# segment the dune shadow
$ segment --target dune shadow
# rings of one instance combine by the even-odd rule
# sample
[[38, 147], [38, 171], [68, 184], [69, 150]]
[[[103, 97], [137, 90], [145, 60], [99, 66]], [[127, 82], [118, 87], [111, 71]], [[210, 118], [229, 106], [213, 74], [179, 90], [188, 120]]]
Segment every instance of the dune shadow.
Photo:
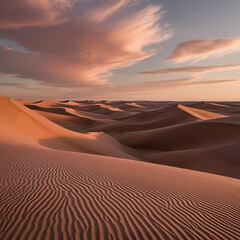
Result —
[[78, 139], [69, 137], [56, 137], [52, 138], [42, 138], [38, 140], [38, 143], [43, 146], [49, 148], [57, 150], [69, 151], [74, 152], [82, 152], [86, 153], [90, 151], [88, 151], [81, 146], [80, 147], [80, 143]]
[[38, 139], [38, 142], [41, 146], [56, 150], [83, 153], [94, 154], [104, 156], [109, 156], [128, 159], [140, 160], [139, 153], [138, 155], [137, 151], [122, 144], [118, 142], [117, 144], [115, 143], [101, 141], [97, 135], [95, 138], [83, 139], [76, 138], [72, 137], [64, 136], [62, 137], [44, 138]]

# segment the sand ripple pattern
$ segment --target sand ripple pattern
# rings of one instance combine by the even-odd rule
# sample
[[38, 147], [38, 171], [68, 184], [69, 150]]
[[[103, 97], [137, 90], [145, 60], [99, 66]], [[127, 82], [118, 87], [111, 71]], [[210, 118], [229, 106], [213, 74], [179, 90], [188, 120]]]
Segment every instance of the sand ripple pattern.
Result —
[[104, 175], [99, 172], [80, 167], [71, 163], [65, 165], [57, 159], [23, 151], [19, 154], [19, 149], [17, 154], [13, 151], [0, 151], [1, 164], [0, 169], [1, 182], [0, 201], [0, 239], [12, 239], [16, 240], [25, 239], [59, 239], [170, 239], [212, 239], [216, 240], [227, 239], [240, 239], [240, 223], [239, 208], [226, 203], [219, 202], [194, 194], [190, 194], [161, 187], [146, 188], [128, 180]]

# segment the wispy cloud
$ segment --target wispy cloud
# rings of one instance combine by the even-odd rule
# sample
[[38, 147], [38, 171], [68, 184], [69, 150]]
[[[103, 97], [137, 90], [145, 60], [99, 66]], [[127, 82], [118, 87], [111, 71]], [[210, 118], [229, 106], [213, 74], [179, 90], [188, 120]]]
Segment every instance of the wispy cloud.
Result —
[[190, 77], [177, 79], [167, 80], [154, 81], [137, 83], [132, 84], [116, 85], [108, 88], [114, 93], [125, 93], [144, 92], [148, 92], [157, 91], [168, 88], [173, 88], [187, 86], [196, 85], [200, 85], [207, 84], [205, 85], [213, 84], [226, 83], [236, 81], [238, 81], [238, 79], [228, 79], [218, 80], [220, 79], [215, 80], [211, 80], [203, 81], [205, 80], [200, 80], [200, 77], [196, 76], [195, 76]]
[[66, 16], [64, 16], [64, 12], [73, 5], [75, 0], [40, 0], [36, 1], [30, 0], [11, 0], [13, 1], [5, 0], [1, 0], [0, 15], [0, 28], [17, 28], [29, 26], [46, 26], [58, 24], [66, 20]]
[[93, 9], [89, 16], [90, 16], [91, 19], [97, 21], [102, 21], [111, 16], [116, 12], [122, 8], [126, 5], [130, 3], [130, 0], [112, 0], [107, 2], [101, 6], [96, 8], [97, 9]]
[[240, 64], [230, 64], [232, 65], [227, 65], [209, 66], [192, 66], [176, 68], [167, 68], [150, 71], [142, 72], [140, 72], [140, 74], [145, 75], [154, 75], [152, 76], [158, 75], [162, 75], [180, 73], [193, 73], [198, 74], [216, 71], [222, 71], [227, 70], [238, 69], [240, 68]]
[[224, 39], [208, 39], [194, 40], [181, 43], [177, 45], [177, 46], [170, 57], [165, 60], [168, 60], [174, 61], [176, 62], [197, 61], [216, 55], [225, 55], [230, 53], [235, 52], [240, 50], [240, 38], [228, 38]]
[[205, 80], [201, 79], [197, 76], [193, 76], [191, 77], [168, 80], [153, 81], [128, 84], [115, 85], [99, 86], [95, 86], [90, 88], [86, 87], [85, 89], [79, 89], [75, 91], [67, 93], [73, 98], [79, 98], [81, 95], [81, 99], [90, 98], [110, 98], [116, 96], [120, 96], [127, 95], [128, 97], [136, 93], [144, 93], [160, 91], [164, 89], [171, 89], [178, 88], [204, 85], [208, 85], [221, 84], [240, 81], [237, 79], [227, 79]]
[[[119, 1], [117, 5], [113, 5], [112, 1], [106, 0], [101, 1], [101, 8], [98, 1], [73, 1], [69, 0], [55, 1], [42, 0], [36, 2], [28, 0], [19, 0], [14, 2], [9, 14], [16, 16], [7, 22], [7, 15], [4, 19], [0, 9], [0, 38], [16, 41], [22, 47], [28, 51], [20, 52], [15, 49], [10, 49], [0, 45], [0, 72], [4, 73], [13, 74], [18, 77], [32, 79], [42, 81], [49, 84], [67, 86], [88, 85], [102, 84], [106, 82], [106, 78], [110, 70], [127, 66], [153, 55], [155, 50], [145, 50], [146, 47], [154, 43], [159, 43], [171, 37], [172, 32], [169, 26], [161, 25], [159, 21], [161, 17], [161, 8], [158, 6], [149, 5], [139, 10], [132, 10], [125, 14], [124, 19], [120, 19], [114, 14], [121, 8], [128, 8], [128, 0]], [[76, 16], [77, 9], [81, 10], [82, 3], [84, 4], [86, 12], [84, 14]], [[107, 21], [109, 16], [111, 16], [111, 21]], [[95, 15], [91, 14], [95, 11]], [[88, 7], [85, 6], [89, 3]]]
[[14, 87], [26, 89], [33, 90], [37, 90], [37, 88], [35, 88], [28, 84], [20, 83], [12, 83], [0, 82], [0, 86], [7, 87]]

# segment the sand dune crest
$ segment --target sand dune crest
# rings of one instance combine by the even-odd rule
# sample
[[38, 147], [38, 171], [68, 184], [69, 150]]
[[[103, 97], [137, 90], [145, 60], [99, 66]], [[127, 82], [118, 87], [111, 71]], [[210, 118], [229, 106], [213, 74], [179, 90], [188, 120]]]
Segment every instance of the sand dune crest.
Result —
[[207, 120], [220, 118], [227, 117], [229, 117], [221, 114], [219, 114], [210, 112], [203, 110], [190, 107], [184, 106], [180, 104], [178, 104], [178, 108], [179, 108], [188, 113], [200, 119], [201, 120]]

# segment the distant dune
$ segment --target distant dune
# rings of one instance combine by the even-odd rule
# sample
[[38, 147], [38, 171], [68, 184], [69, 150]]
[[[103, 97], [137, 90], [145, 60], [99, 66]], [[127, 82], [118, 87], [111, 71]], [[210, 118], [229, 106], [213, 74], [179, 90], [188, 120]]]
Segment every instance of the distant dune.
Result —
[[143, 130], [158, 128], [165, 127], [188, 122], [197, 121], [197, 118], [191, 114], [185, 113], [187, 112], [182, 110], [176, 105], [162, 109], [158, 110], [152, 110], [141, 113], [136, 114], [132, 116], [127, 117], [120, 121], [116, 121], [112, 123], [107, 124], [92, 128], [91, 131], [103, 131], [109, 133], [120, 133], [136, 131]]
[[233, 239], [240, 239], [240, 179], [240, 143], [239, 104], [201, 102], [197, 103], [177, 102], [161, 102], [81, 101], [18, 101], [5, 97], [0, 97], [0, 239], [26, 239], [30, 240], [41, 239], [47, 240], [60, 239], [177, 239]]
[[125, 147], [109, 136], [103, 133], [94, 133], [82, 134], [70, 131], [57, 125], [50, 121], [16, 101], [5, 97], [0, 97], [0, 111], [1, 115], [0, 122], [1, 129], [0, 138], [4, 141], [8, 141], [16, 143], [38, 146], [44, 146], [61, 150], [83, 152], [121, 157], [130, 158], [134, 158], [124, 152]]
[[31, 105], [25, 105], [29, 108], [33, 110], [36, 110], [36, 112], [44, 117], [57, 124], [70, 130], [81, 131], [85, 130], [84, 129], [96, 126], [103, 124], [101, 121], [92, 119], [92, 118], [80, 114], [75, 110], [70, 108], [58, 107], [40, 107], [33, 104]]
[[185, 106], [179, 104], [178, 107], [179, 108], [195, 117], [200, 119], [201, 120], [207, 120], [220, 118], [227, 117], [227, 116], [220, 114], [214, 113], [207, 111], [198, 109]]
[[224, 108], [229, 107], [228, 105], [216, 103], [208, 102], [199, 102], [192, 104], [191, 107], [201, 109], [220, 109]]

